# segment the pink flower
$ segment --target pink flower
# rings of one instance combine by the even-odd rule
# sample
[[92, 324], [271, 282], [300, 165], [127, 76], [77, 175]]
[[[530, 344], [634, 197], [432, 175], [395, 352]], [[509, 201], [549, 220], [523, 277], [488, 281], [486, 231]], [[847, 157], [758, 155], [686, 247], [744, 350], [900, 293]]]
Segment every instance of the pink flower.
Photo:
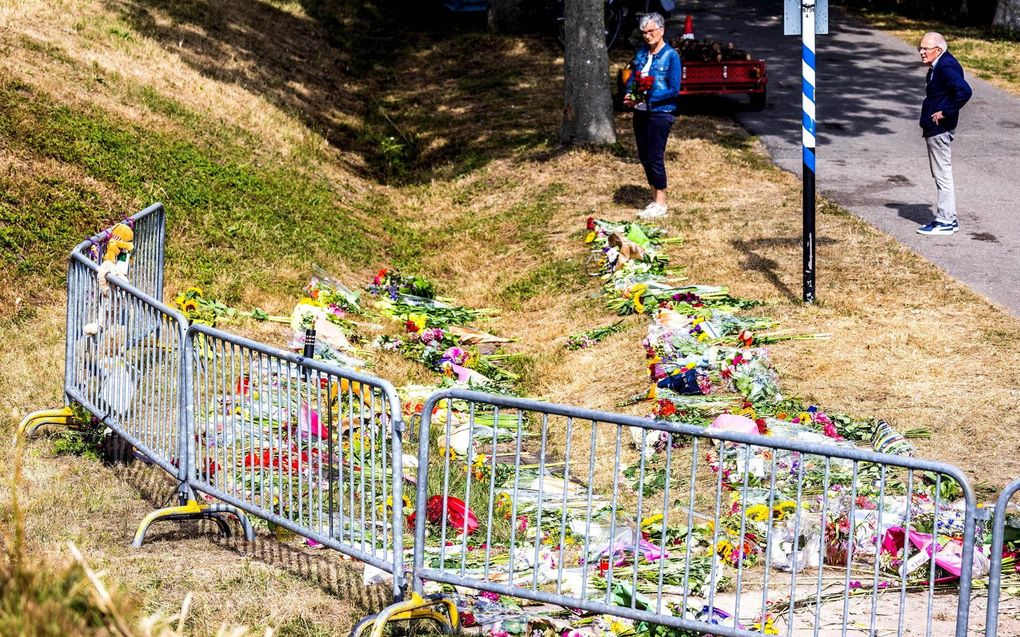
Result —
[[842, 436], [840, 436], [834, 424], [830, 422], [823, 426], [823, 433], [828, 437], [838, 440], [843, 440]]
[[299, 413], [298, 431], [301, 437], [307, 438], [309, 437], [322, 439], [329, 438], [329, 433], [328, 429], [324, 424], [320, 424], [319, 414], [306, 403], [303, 403]]

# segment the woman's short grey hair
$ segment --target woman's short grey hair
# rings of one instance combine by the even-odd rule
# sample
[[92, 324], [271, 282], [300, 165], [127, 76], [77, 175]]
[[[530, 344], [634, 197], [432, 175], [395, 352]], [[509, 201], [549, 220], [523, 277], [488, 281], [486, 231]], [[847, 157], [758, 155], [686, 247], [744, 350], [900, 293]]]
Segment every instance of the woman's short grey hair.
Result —
[[657, 28], [665, 28], [665, 20], [663, 16], [656, 12], [652, 12], [642, 16], [639, 21], [639, 28], [643, 30], [647, 27], [649, 23], [654, 23]]

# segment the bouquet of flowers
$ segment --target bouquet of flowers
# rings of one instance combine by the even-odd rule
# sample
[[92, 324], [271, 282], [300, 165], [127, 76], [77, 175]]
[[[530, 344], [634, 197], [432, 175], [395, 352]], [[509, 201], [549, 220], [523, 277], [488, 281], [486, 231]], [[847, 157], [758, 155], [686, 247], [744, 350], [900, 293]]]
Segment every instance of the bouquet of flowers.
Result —
[[654, 84], [654, 76], [644, 74], [640, 71], [635, 70], [632, 75], [627, 92], [625, 96], [625, 101], [629, 101], [635, 103], [645, 102]]

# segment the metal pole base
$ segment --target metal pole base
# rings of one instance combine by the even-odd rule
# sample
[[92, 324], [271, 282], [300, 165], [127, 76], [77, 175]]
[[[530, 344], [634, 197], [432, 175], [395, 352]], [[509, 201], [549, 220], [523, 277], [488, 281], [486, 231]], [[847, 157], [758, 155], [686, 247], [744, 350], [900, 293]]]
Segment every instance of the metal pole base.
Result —
[[232, 515], [238, 520], [244, 532], [245, 540], [249, 542], [254, 541], [254, 531], [245, 513], [235, 507], [224, 504], [211, 504], [199, 503], [191, 494], [185, 503], [178, 506], [159, 509], [147, 515], [140, 524], [136, 532], [132, 544], [133, 548], [140, 548], [144, 542], [149, 526], [159, 521], [200, 520], [211, 520], [216, 523], [222, 536], [227, 538], [231, 537], [230, 527], [225, 516]]
[[32, 412], [23, 419], [18, 426], [15, 433], [15, 444], [20, 436], [27, 438], [32, 436], [38, 428], [48, 425], [58, 425], [74, 429], [79, 429], [80, 425], [74, 420], [74, 413], [69, 406], [57, 409], [43, 410]]
[[442, 596], [423, 597], [417, 593], [412, 593], [410, 599], [392, 604], [379, 613], [366, 617], [357, 623], [350, 633], [350, 637], [363, 637], [370, 634], [370, 637], [382, 637], [387, 623], [401, 621], [415, 622], [420, 621], [434, 621], [445, 635], [451, 635], [460, 632], [460, 622], [455, 602], [450, 598]]

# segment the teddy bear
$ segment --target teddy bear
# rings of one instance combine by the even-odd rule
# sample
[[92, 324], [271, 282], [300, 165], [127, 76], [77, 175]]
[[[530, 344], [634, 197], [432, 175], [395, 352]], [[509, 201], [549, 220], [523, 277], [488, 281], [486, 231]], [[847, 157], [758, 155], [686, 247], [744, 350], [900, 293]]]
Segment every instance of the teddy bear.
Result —
[[134, 235], [132, 228], [124, 223], [117, 223], [110, 231], [105, 253], [97, 273], [97, 280], [100, 296], [100, 305], [96, 320], [85, 325], [83, 329], [84, 333], [89, 336], [96, 336], [103, 327], [110, 290], [107, 277], [112, 275], [127, 280], [130, 255], [134, 247], [133, 243]]

